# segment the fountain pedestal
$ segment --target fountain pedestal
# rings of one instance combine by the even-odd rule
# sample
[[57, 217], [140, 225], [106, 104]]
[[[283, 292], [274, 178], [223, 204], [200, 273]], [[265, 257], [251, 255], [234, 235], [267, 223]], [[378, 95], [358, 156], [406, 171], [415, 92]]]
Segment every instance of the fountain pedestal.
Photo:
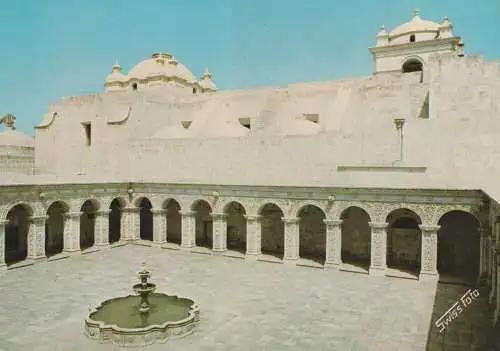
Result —
[[192, 333], [199, 320], [199, 308], [192, 300], [155, 292], [157, 286], [149, 281], [150, 273], [144, 266], [138, 274], [140, 283], [134, 285], [133, 289], [137, 295], [132, 295], [106, 300], [91, 311], [85, 322], [85, 333], [88, 337], [101, 343], [111, 343], [125, 347], [138, 347], [150, 345], [156, 343], [165, 343], [168, 339], [182, 337]]

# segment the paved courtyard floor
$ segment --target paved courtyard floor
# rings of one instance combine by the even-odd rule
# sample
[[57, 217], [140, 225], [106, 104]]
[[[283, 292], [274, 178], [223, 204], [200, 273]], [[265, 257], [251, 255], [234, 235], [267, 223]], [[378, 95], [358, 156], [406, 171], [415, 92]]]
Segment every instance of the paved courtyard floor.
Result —
[[[87, 350], [113, 350], [118, 348], [108, 344], [97, 344], [87, 339], [83, 333], [84, 321], [90, 306], [96, 306], [101, 300], [131, 294], [131, 286], [137, 282], [136, 274], [145, 259], [152, 273], [152, 282], [157, 283], [157, 291], [192, 298], [201, 306], [201, 321], [195, 333], [185, 338], [151, 346], [147, 350], [185, 350], [189, 351], [232, 350], [315, 350], [398, 351], [427, 350], [427, 334], [435, 333], [430, 326], [434, 321], [436, 284], [396, 278], [372, 277], [367, 275], [306, 267], [297, 267], [265, 262], [250, 262], [239, 259], [140, 246], [128, 245], [107, 250], [29, 266], [0, 273], [0, 350], [12, 351], [21, 350]], [[457, 292], [460, 296], [468, 288], [462, 287]]]

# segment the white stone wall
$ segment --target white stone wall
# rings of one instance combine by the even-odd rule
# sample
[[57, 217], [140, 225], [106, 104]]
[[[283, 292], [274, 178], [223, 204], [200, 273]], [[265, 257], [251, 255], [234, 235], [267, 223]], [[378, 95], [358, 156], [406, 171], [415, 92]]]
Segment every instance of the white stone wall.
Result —
[[[70, 99], [50, 108], [59, 114], [49, 126], [36, 132], [36, 171], [57, 174], [63, 179], [83, 171], [82, 182], [88, 176], [100, 177], [107, 181], [148, 181], [270, 185], [323, 185], [370, 186], [381, 183], [390, 186], [463, 186], [479, 188], [489, 174], [495, 172], [497, 166], [492, 160], [500, 151], [497, 141], [500, 125], [496, 120], [499, 109], [499, 63], [485, 63], [475, 58], [434, 59], [429, 62], [428, 83], [420, 83], [417, 74], [390, 74], [344, 81], [294, 85], [287, 89], [270, 89], [236, 92], [219, 92], [212, 95], [175, 99], [157, 94], [125, 92]], [[392, 121], [397, 117], [406, 119], [404, 130], [404, 159], [406, 163], [426, 165], [427, 173], [353, 173], [337, 172], [336, 165], [347, 163], [394, 163], [399, 157], [399, 136]], [[205, 128], [216, 129], [227, 121], [242, 117], [252, 117], [254, 129], [248, 137], [223, 138], [203, 137]], [[288, 135], [284, 132], [294, 118], [300, 118], [305, 113], [318, 113], [322, 132], [315, 135]], [[151, 138], [164, 126], [173, 125], [184, 120], [193, 120], [192, 127], [199, 137], [163, 140]], [[82, 122], [92, 122], [92, 146], [86, 146]], [[427, 96], [429, 100], [429, 113], [421, 119], [421, 113]], [[473, 172], [469, 169], [484, 169], [489, 171]], [[108, 124], [108, 121], [122, 121], [121, 124]]]
[[33, 148], [4, 147], [0, 146], [0, 176], [15, 174], [33, 175], [35, 159], [34, 150]]

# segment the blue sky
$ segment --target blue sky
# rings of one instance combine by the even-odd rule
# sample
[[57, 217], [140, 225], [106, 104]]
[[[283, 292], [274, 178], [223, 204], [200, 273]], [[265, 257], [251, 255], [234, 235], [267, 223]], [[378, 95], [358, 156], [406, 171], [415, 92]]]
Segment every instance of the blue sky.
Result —
[[2, 80], [0, 99], [0, 113], [13, 112], [17, 117], [17, 129], [33, 135], [33, 126], [42, 120], [48, 104], [56, 102], [62, 97], [102, 91], [104, 79], [117, 59], [125, 72], [140, 61], [159, 51], [171, 53], [199, 77], [206, 66], [214, 74], [213, 79], [220, 89], [283, 85], [296, 82], [327, 80], [371, 74], [371, 57], [367, 49], [375, 44], [375, 36], [382, 23], [391, 29], [411, 19], [413, 8], [419, 8], [424, 19], [440, 21], [443, 16], [448, 16], [454, 25], [455, 33], [465, 40], [466, 55], [482, 55], [487, 59], [500, 59], [500, 0], [413, 1], [407, 0], [308, 0], [88, 0], [0, 0], [0, 76]]

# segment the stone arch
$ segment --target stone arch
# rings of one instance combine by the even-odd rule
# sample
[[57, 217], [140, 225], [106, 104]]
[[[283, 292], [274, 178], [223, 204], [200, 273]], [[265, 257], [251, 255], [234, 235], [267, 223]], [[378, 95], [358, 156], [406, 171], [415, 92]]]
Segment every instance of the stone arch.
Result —
[[420, 57], [416, 56], [411, 56], [406, 58], [405, 58], [403, 62], [402, 61], [401, 69], [403, 73], [418, 72], [422, 72], [423, 70], [424, 63], [423, 61]]
[[325, 216], [326, 219], [326, 209], [321, 202], [317, 201], [297, 201], [290, 207], [290, 211], [289, 211], [291, 216], [299, 217], [299, 213], [305, 208], [309, 206], [310, 207], [311, 206], [321, 210]]
[[[85, 204], [90, 203], [93, 208], [95, 211], [99, 211], [101, 207], [101, 205], [98, 199], [94, 198], [89, 198], [85, 200], [80, 207], [80, 211], [83, 207]], [[88, 204], [87, 206], [89, 206]]]
[[150, 200], [146, 196], [142, 196], [137, 198], [134, 202], [135, 206], [139, 208], [139, 215], [140, 239], [144, 240], [153, 241], [153, 221], [152, 204]]
[[387, 216], [386, 221], [388, 223], [387, 230], [387, 258], [386, 256], [387, 267], [396, 269], [417, 275], [419, 274], [421, 265], [421, 231], [419, 225], [422, 225], [422, 218], [414, 211], [407, 208], [399, 208], [394, 210]]
[[475, 282], [479, 276], [480, 260], [480, 248], [481, 242], [480, 235], [480, 221], [471, 213], [461, 210], [452, 210], [443, 214], [438, 222], [439, 227], [437, 242], [438, 246], [437, 269], [442, 279], [456, 279], [470, 283]]
[[26, 202], [20, 201], [16, 201], [1, 207], [3, 208], [0, 211], [0, 219], [3, 220], [8, 220], [7, 216], [10, 211], [15, 207], [19, 206], [23, 207], [27, 212], [28, 210], [29, 217], [35, 216], [36, 215], [35, 210], [33, 206]]
[[182, 240], [182, 220], [180, 212], [181, 212], [181, 206], [179, 202], [172, 198], [170, 198], [163, 201], [162, 205], [162, 209], [166, 210], [166, 218], [167, 242], [176, 244], [180, 245]]
[[246, 248], [247, 226], [245, 217], [246, 213], [245, 207], [239, 202], [235, 201], [232, 201], [224, 205], [223, 211], [227, 216], [226, 222], [227, 222], [227, 250], [237, 251], [242, 253], [246, 253]]
[[[184, 199], [185, 204], [180, 202], [182, 208], [188, 208], [192, 211], [196, 211], [196, 208], [198, 208], [199, 204], [204, 202], [204, 203], [210, 207], [211, 213], [213, 209], [213, 201], [206, 197], [198, 197], [200, 198], [192, 199]], [[190, 202], [190, 206], [186, 204]]]
[[371, 221], [374, 221], [372, 214], [373, 209], [372, 208], [371, 203], [366, 203], [355, 201], [350, 201], [346, 202], [342, 201], [338, 201], [332, 206], [331, 210], [327, 212], [327, 217], [330, 219], [341, 219], [343, 214], [352, 207], [357, 208], [365, 213]]
[[195, 213], [195, 245], [212, 249], [213, 247], [213, 221], [211, 216], [212, 208], [210, 204], [205, 200], [200, 199], [193, 202], [191, 208]]
[[62, 252], [64, 248], [64, 244], [65, 238], [64, 234], [65, 230], [65, 215], [70, 211], [70, 206], [66, 202], [59, 200], [53, 202], [48, 206], [47, 213], [48, 218], [47, 218], [45, 226], [45, 251], [47, 258]]
[[95, 199], [90, 199], [85, 201], [82, 205], [80, 210], [82, 214], [80, 218], [80, 245], [81, 251], [91, 247], [95, 244], [95, 223], [96, 213], [99, 208], [99, 204]]
[[310, 204], [306, 204], [299, 208], [297, 215], [299, 219], [299, 256], [302, 258], [310, 259], [324, 265], [326, 258], [326, 226], [324, 222], [326, 215], [323, 209], [315, 205]]
[[341, 212], [340, 217], [342, 221], [341, 226], [341, 261], [344, 263], [360, 267], [367, 270], [370, 266], [371, 252], [371, 229], [369, 224], [371, 221], [371, 217], [367, 210], [358, 206], [353, 205], [346, 208]]
[[108, 217], [109, 223], [108, 239], [110, 244], [117, 242], [121, 239], [121, 233], [123, 213], [123, 209], [126, 208], [127, 204], [126, 200], [121, 197], [116, 197], [110, 201], [108, 208], [109, 208], [110, 212]]
[[7, 223], [5, 225], [5, 243], [4, 250], [5, 264], [10, 265], [24, 260], [27, 258], [28, 250], [28, 235], [30, 227], [30, 223], [29, 218], [33, 216], [33, 211], [31, 207], [24, 203], [18, 203], [10, 208], [7, 213], [6, 216]]
[[237, 203], [241, 205], [245, 210], [246, 215], [255, 215], [257, 214], [257, 210], [255, 208], [255, 203], [252, 201], [250, 201], [246, 198], [232, 197], [230, 198], [224, 198], [224, 201], [220, 203], [217, 209], [218, 209], [220, 205], [220, 209], [221, 213], [226, 213], [228, 209], [228, 207], [232, 205], [232, 203]]
[[283, 259], [284, 255], [284, 224], [282, 219], [284, 215], [283, 211], [277, 204], [270, 202], [261, 206], [260, 207], [258, 213], [261, 217], [261, 253], [271, 255]]

